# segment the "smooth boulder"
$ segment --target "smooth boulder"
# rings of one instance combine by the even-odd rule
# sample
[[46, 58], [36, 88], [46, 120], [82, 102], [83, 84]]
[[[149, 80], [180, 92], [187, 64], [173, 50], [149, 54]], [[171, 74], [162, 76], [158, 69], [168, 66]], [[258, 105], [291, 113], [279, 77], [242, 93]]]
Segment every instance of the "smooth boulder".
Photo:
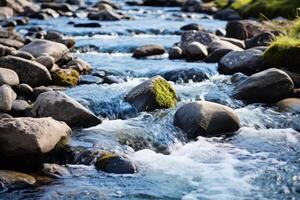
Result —
[[83, 127], [85, 128], [95, 126], [103, 122], [90, 111], [80, 104], [80, 103], [61, 92], [49, 91], [50, 92], [45, 92], [39, 95], [36, 101], [33, 106], [31, 111], [34, 117], [52, 117], [57, 120], [66, 122], [69, 126], [74, 127]]
[[270, 103], [275, 102], [288, 97], [292, 95], [294, 88], [294, 84], [291, 78], [283, 71], [275, 68], [271, 68], [258, 73], [254, 74], [238, 84], [234, 89], [233, 93], [233, 97], [237, 99], [243, 100], [250, 103], [258, 102], [265, 103]]
[[259, 71], [263, 68], [264, 63], [263, 56], [263, 52], [258, 50], [250, 49], [251, 50], [239, 51], [234, 51], [230, 52], [223, 57], [222, 58], [219, 62], [218, 65], [219, 65], [218, 70], [221, 74], [230, 75], [239, 72], [249, 75], [253, 74]]
[[234, 110], [226, 106], [219, 104], [206, 101], [198, 101], [196, 102], [188, 103], [180, 107], [176, 112], [174, 116], [174, 125], [182, 129], [187, 135], [187, 139], [195, 139], [199, 136], [208, 137], [212, 137], [231, 133], [237, 131], [240, 127], [240, 123], [238, 115], [236, 114]]
[[156, 76], [142, 83], [135, 87], [131, 90], [128, 93], [125, 97], [125, 100], [134, 106], [139, 112], [142, 111], [152, 111], [156, 109], [167, 108], [175, 107], [177, 102], [177, 98], [175, 89], [163, 78], [160, 76]]
[[190, 81], [196, 82], [200, 82], [209, 78], [207, 74], [202, 70], [197, 68], [192, 68], [188, 69], [178, 69], [167, 71], [160, 75], [168, 81], [177, 82], [182, 82], [187, 83]]
[[280, 110], [291, 112], [299, 113], [300, 111], [300, 98], [288, 98], [284, 99], [276, 103], [276, 106], [278, 106]]
[[0, 170], [0, 193], [2, 189], [3, 190], [16, 189], [21, 189], [32, 186], [36, 183], [36, 179], [32, 176], [20, 172], [9, 170]]
[[146, 57], [150, 56], [161, 55], [165, 53], [166, 51], [164, 47], [160, 45], [156, 44], [151, 44], [147, 45], [144, 45], [135, 49], [133, 53], [133, 57], [138, 58]]
[[186, 59], [191, 60], [201, 60], [205, 58], [208, 54], [208, 52], [205, 46], [202, 44], [198, 42], [193, 42], [189, 44], [188, 44], [186, 48], [184, 50], [184, 54]]
[[4, 68], [0, 68], [0, 86], [6, 84], [11, 86], [15, 86], [19, 85], [19, 78], [16, 72], [12, 70]]
[[0, 60], [0, 67], [10, 69], [16, 72], [18, 76], [21, 83], [25, 83], [34, 86], [46, 85], [50, 83], [52, 79], [50, 74], [46, 67], [34, 61], [27, 60], [22, 58], [11, 56], [7, 56], [5, 57], [1, 57]]
[[13, 104], [14, 98], [15, 100], [13, 93], [14, 95], [14, 91], [13, 91], [10, 86], [6, 85], [2, 85], [0, 88], [0, 112], [9, 112], [11, 109]]

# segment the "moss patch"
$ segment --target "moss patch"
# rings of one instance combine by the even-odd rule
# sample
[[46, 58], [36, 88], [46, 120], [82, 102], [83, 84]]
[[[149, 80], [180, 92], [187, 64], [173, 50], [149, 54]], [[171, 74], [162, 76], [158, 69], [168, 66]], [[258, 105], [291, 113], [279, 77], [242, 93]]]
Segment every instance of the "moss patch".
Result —
[[176, 106], [177, 101], [176, 96], [176, 92], [174, 88], [165, 80], [162, 78], [157, 78], [153, 80], [153, 88], [155, 96], [155, 100], [159, 107], [162, 108], [171, 108]]
[[61, 69], [55, 70], [52, 74], [53, 81], [55, 85], [64, 86], [73, 86], [77, 85], [79, 81], [80, 75], [76, 70], [70, 69], [65, 69], [67, 70]]

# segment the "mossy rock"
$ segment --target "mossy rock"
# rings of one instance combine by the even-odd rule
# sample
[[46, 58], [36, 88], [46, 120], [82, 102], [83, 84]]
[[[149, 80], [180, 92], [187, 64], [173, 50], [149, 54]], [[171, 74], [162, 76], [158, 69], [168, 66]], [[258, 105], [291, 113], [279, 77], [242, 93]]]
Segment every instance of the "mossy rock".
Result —
[[80, 78], [80, 74], [75, 70], [71, 69], [58, 69], [54, 71], [53, 71], [51, 75], [52, 75], [53, 82], [55, 85], [64, 86], [74, 86], [78, 84]]
[[152, 78], [151, 79], [144, 82], [134, 88], [125, 96], [125, 100], [130, 103], [139, 111], [152, 111], [156, 109], [168, 108], [172, 108], [176, 106], [177, 100], [176, 92], [172, 85], [168, 83], [165, 79], [160, 76], [156, 76]]
[[108, 173], [123, 174], [131, 174], [136, 173], [137, 169], [134, 163], [132, 162], [128, 159], [112, 153], [106, 152], [96, 159], [95, 166], [97, 170], [100, 170]]
[[269, 48], [268, 48], [264, 54], [264, 59], [266, 67], [287, 68], [291, 71], [296, 72], [300, 72], [300, 39], [298, 38], [291, 37], [287, 35], [286, 36], [282, 36], [278, 37], [275, 41], [273, 41]]

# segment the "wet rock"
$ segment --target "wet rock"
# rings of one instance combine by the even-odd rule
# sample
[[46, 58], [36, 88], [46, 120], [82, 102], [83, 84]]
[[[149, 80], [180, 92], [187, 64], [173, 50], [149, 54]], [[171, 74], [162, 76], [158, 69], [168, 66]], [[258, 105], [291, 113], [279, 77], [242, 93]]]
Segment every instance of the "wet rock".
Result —
[[251, 103], [255, 102], [270, 103], [289, 97], [293, 93], [294, 85], [292, 80], [284, 71], [274, 68], [270, 68], [272, 69], [265, 70], [261, 72], [254, 74], [243, 81], [235, 87], [233, 93], [233, 97]]
[[89, 22], [91, 23], [76, 23], [73, 25], [74, 27], [83, 28], [97, 28], [102, 26], [98, 23], [94, 22]]
[[245, 41], [233, 38], [223, 37], [219, 37], [221, 41], [224, 41], [229, 42], [243, 49], [244, 49], [246, 48]]
[[192, 30], [199, 31], [203, 31], [204, 29], [204, 27], [196, 23], [190, 23], [192, 24], [188, 24], [186, 25], [181, 27], [180, 30], [187, 31]]
[[212, 42], [214, 41], [218, 41], [219, 39], [217, 36], [207, 32], [201, 31], [186, 31], [182, 33], [180, 44], [183, 49], [189, 44], [193, 42], [198, 42], [202, 44], [207, 46], [208, 45]]
[[151, 111], [156, 109], [167, 108], [175, 107], [177, 101], [176, 92], [172, 86], [163, 78], [160, 76], [156, 76], [146, 81], [135, 87], [125, 96], [125, 100], [131, 104], [139, 111]]
[[218, 49], [217, 49], [210, 53], [203, 61], [209, 63], [217, 63], [226, 55], [230, 52], [232, 52], [232, 49], [224, 49], [220, 48]]
[[55, 63], [55, 59], [53, 57], [49, 56], [41, 56], [37, 58], [36, 59], [35, 61], [43, 65], [49, 70], [51, 70], [53, 67]]
[[64, 38], [64, 37], [63, 33], [59, 32], [60, 31], [48, 30], [45, 35], [44, 37], [47, 41], [48, 40], [56, 42], [62, 41]]
[[34, 61], [27, 60], [22, 58], [11, 56], [7, 56], [5, 57], [1, 57], [0, 60], [0, 67], [7, 68], [12, 70], [16, 72], [19, 78], [20, 82], [29, 84], [29, 85], [33, 86], [37, 86], [47, 84], [51, 82], [51, 76], [46, 67]]
[[22, 83], [23, 84], [21, 84], [17, 86], [17, 90], [18, 94], [27, 96], [32, 94], [33, 93], [33, 89], [30, 85]]
[[300, 74], [293, 72], [283, 69], [281, 70], [283, 71], [288, 74], [288, 75], [292, 80], [294, 84], [295, 88], [300, 88]]
[[227, 54], [220, 60], [218, 70], [220, 73], [228, 75], [233, 74], [237, 72], [241, 72], [247, 75], [250, 75], [259, 71], [263, 68], [264, 63], [263, 62], [263, 55], [262, 51], [249, 49], [250, 50], [240, 51], [233, 51]]
[[37, 39], [21, 48], [20, 51], [23, 51], [31, 53], [36, 58], [44, 55], [47, 54], [55, 59], [55, 61], [57, 61], [64, 57], [68, 52], [68, 48], [64, 45], [63, 44], [47, 40], [39, 39]]
[[198, 42], [193, 42], [189, 44], [188, 44], [186, 48], [184, 48], [184, 54], [186, 59], [191, 60], [201, 60], [205, 58], [208, 54], [207, 50], [205, 46]]
[[13, 91], [10, 86], [6, 85], [2, 85], [0, 88], [0, 112], [9, 112], [11, 110], [14, 99], [15, 99], [13, 95]]
[[223, 105], [205, 101], [197, 101], [199, 102], [194, 102], [186, 104], [180, 107], [176, 112], [174, 116], [174, 125], [180, 128], [185, 131], [189, 139], [195, 139], [199, 136], [208, 137], [212, 137], [231, 133], [236, 131], [240, 128], [240, 124], [238, 115], [234, 111], [234, 110], [228, 107]]
[[108, 153], [105, 154], [101, 156], [102, 157], [97, 158], [95, 165], [96, 169], [99, 170], [109, 173], [122, 174], [132, 174], [137, 172], [137, 169], [134, 163], [128, 159], [114, 154]]
[[81, 74], [86, 74], [92, 70], [92, 68], [89, 63], [88, 63], [80, 58], [76, 57], [74, 58], [72, 58], [66, 65], [67, 68], [76, 70], [78, 72]]
[[68, 138], [71, 133], [71, 130], [65, 123], [57, 121], [51, 118], [6, 118], [0, 120], [0, 143], [2, 144], [0, 147], [0, 166], [12, 166], [13, 168], [32, 167], [39, 163], [42, 156], [51, 151], [55, 148], [59, 149], [66, 143]]
[[32, 111], [31, 111], [34, 117], [52, 117], [57, 120], [66, 122], [69, 126], [74, 127], [83, 127], [85, 128], [95, 126], [101, 123], [103, 121], [97, 117], [90, 111], [73, 99], [66, 95], [60, 92], [51, 91], [40, 94], [37, 99], [33, 106]]
[[248, 49], [251, 48], [259, 46], [269, 46], [270, 42], [275, 38], [275, 35], [270, 32], [264, 32], [266, 33], [262, 33], [251, 38], [247, 40], [246, 41], [246, 46]]
[[289, 112], [294, 112], [299, 113], [300, 111], [300, 99], [298, 98], [286, 98], [288, 99], [284, 99], [276, 103], [276, 104], [281, 110]]
[[68, 12], [72, 12], [72, 8], [69, 4], [63, 3], [42, 3], [41, 6], [42, 9], [48, 9], [48, 8], [58, 11]]
[[17, 25], [22, 26], [23, 25], [27, 25], [29, 22], [29, 18], [25, 17], [24, 18], [16, 19], [15, 18], [15, 23], [16, 21]]
[[229, 42], [221, 40], [217, 41], [215, 41], [210, 43], [208, 46], [208, 51], [211, 52], [212, 52], [218, 49], [229, 49], [233, 51], [243, 51], [243, 49], [238, 46], [235, 45]]
[[238, 12], [235, 11], [229, 8], [225, 9], [223, 9], [216, 12], [216, 14], [214, 14], [214, 18], [217, 19], [230, 21], [233, 20], [240, 20], [241, 18], [241, 17]]
[[110, 84], [115, 84], [124, 83], [125, 81], [125, 80], [119, 77], [112, 75], [107, 75], [109, 76], [105, 76], [103, 79], [103, 83]]
[[97, 2], [93, 7], [94, 7], [98, 8], [102, 6], [101, 5], [105, 4], [110, 6], [111, 8], [115, 9], [119, 9], [120, 7], [116, 4], [114, 3], [110, 0], [101, 0]]
[[8, 170], [0, 170], [0, 183], [2, 183], [2, 188], [0, 187], [2, 189], [21, 189], [32, 186], [36, 183], [36, 179], [32, 176], [19, 172]]
[[0, 38], [0, 44], [5, 45], [3, 46], [11, 47], [17, 49], [21, 48], [24, 44], [24, 43], [14, 39], [4, 38]]
[[57, 178], [70, 177], [71, 175], [71, 174], [67, 168], [59, 165], [57, 164], [44, 163], [42, 166], [42, 173], [53, 178]]
[[30, 106], [25, 100], [15, 100], [12, 105], [12, 110], [11, 108], [12, 113], [19, 114], [24, 114], [25, 112]]
[[166, 51], [164, 47], [160, 45], [156, 44], [150, 44], [148, 45], [144, 45], [135, 49], [133, 53], [133, 57], [138, 58], [146, 57], [148, 56], [161, 55], [165, 53]]
[[4, 68], [0, 68], [0, 86], [6, 84], [12, 86], [20, 85], [19, 84], [19, 79], [17, 73], [12, 70]]
[[178, 82], [182, 82], [186, 83], [190, 81], [191, 80], [194, 82], [200, 82], [204, 80], [209, 78], [201, 69], [191, 68], [189, 69], [183, 69], [173, 70], [165, 72], [162, 74], [160, 75], [168, 81]]
[[30, 53], [26, 52], [19, 51], [15, 54], [14, 55], [14, 56], [22, 58], [29, 60], [34, 60], [34, 58]]
[[94, 12], [88, 13], [88, 19], [92, 20], [109, 21], [117, 21], [125, 18], [124, 16], [118, 13], [111, 9], [103, 9], [103, 10], [96, 12]]
[[75, 70], [71, 69], [58, 69], [56, 70], [55, 70], [51, 73], [54, 85], [63, 86], [76, 86], [78, 83], [80, 78], [80, 74]]
[[227, 23], [226, 28], [226, 37], [234, 38], [238, 39], [243, 40], [254, 37], [255, 36], [264, 32], [265, 32], [265, 29], [263, 25], [256, 21], [248, 20], [242, 20], [238, 21], [231, 21]]
[[183, 57], [183, 53], [181, 48], [176, 46], [174, 47], [173, 47], [169, 50], [168, 55], [169, 53], [169, 59], [182, 59]]
[[243, 81], [247, 79], [248, 77], [248, 76], [243, 74], [243, 73], [238, 72], [238, 73], [233, 74], [230, 79], [232, 83], [236, 83], [235, 84]]
[[103, 82], [103, 79], [99, 77], [90, 75], [82, 75], [80, 78], [79, 84], [99, 84]]

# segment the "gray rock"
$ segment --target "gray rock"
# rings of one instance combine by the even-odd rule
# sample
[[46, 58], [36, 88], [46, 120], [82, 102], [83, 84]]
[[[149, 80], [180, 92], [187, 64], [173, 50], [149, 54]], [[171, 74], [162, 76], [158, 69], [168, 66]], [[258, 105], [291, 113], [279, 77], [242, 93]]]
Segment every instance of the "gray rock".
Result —
[[11, 110], [14, 98], [13, 93], [14, 93], [12, 89], [11, 90], [10, 86], [6, 85], [2, 85], [0, 88], [0, 112], [9, 112]]
[[8, 170], [0, 170], [0, 183], [2, 183], [2, 187], [6, 188], [7, 189], [22, 189], [27, 187], [32, 186], [36, 183], [36, 179], [34, 177], [27, 174], [22, 173], [14, 171]]
[[237, 72], [241, 72], [247, 75], [250, 75], [255, 73], [261, 70], [262, 69], [264, 64], [263, 59], [263, 52], [256, 50], [248, 49], [250, 50], [240, 51], [233, 51], [227, 54], [220, 60], [219, 64], [218, 71], [223, 74], [229, 75], [233, 74]]
[[294, 88], [294, 84], [291, 78], [283, 71], [275, 68], [270, 68], [272, 69], [265, 70], [261, 72], [254, 74], [243, 81], [237, 85], [234, 89], [233, 93], [233, 97], [250, 103], [259, 102], [266, 103], [270, 103], [275, 102], [288, 97], [293, 93]]
[[286, 98], [288, 99], [284, 99], [276, 103], [276, 105], [281, 109], [279, 110], [285, 111], [299, 113], [300, 111], [300, 99], [298, 98]]
[[14, 56], [22, 58], [29, 60], [34, 60], [34, 58], [30, 53], [26, 52], [19, 51], [17, 52], [16, 53]]
[[144, 45], [135, 49], [133, 53], [133, 57], [138, 58], [144, 57], [157, 55], [161, 55], [165, 53], [166, 51], [164, 47], [160, 45], [156, 44], [151, 44], [147, 45]]
[[71, 174], [67, 168], [57, 164], [44, 163], [42, 166], [42, 170], [41, 170], [44, 174], [53, 178], [57, 178], [70, 177], [71, 175]]
[[7, 55], [11, 55], [16, 53], [16, 49], [9, 47], [8, 47], [4, 45], [1, 45], [0, 43], [0, 57], [2, 57]]
[[55, 59], [53, 57], [49, 56], [41, 56], [37, 58], [36, 61], [37, 62], [43, 65], [49, 70], [51, 70], [53, 67], [55, 63]]
[[124, 18], [124, 16], [116, 12], [112, 9], [104, 9], [102, 10], [97, 12], [93, 12], [89, 13], [87, 17], [88, 17], [88, 19], [92, 20], [109, 21], [116, 21], [120, 20]]
[[255, 36], [261, 33], [265, 32], [265, 28], [263, 25], [256, 21], [252, 20], [240, 20], [238, 21], [231, 21], [227, 23], [226, 28], [226, 37], [240, 39], [240, 40], [244, 40]]
[[215, 50], [208, 55], [204, 60], [204, 62], [211, 63], [217, 63], [226, 55], [230, 52], [232, 52], [232, 50], [230, 49], [217, 49]]
[[6, 113], [0, 113], [0, 119], [7, 118], [14, 118], [12, 116]]
[[220, 37], [219, 36], [220, 40], [224, 41], [229, 42], [243, 49], [247, 48], [246, 47], [245, 41], [243, 40], [241, 40], [233, 38], [224, 37]]
[[27, 60], [22, 58], [11, 56], [8, 56], [0, 58], [0, 67], [11, 69], [17, 73], [21, 83], [26, 83], [32, 86], [37, 86], [47, 84], [51, 82], [51, 76], [49, 72], [46, 67], [34, 61]]
[[35, 58], [42, 56], [43, 54], [47, 54], [55, 59], [56, 62], [65, 56], [66, 56], [69, 50], [68, 49], [64, 44], [59, 43], [47, 40], [38, 39], [24, 46], [19, 50], [31, 53]]
[[262, 33], [251, 38], [247, 40], [246, 41], [246, 46], [248, 49], [251, 48], [261, 46], [269, 46], [271, 42], [275, 37], [275, 35], [273, 33], [269, 32], [265, 32], [263, 33]]
[[24, 43], [14, 39], [6, 38], [0, 38], [0, 44], [5, 45], [3, 46], [11, 47], [17, 49], [22, 48], [20, 47], [24, 46]]
[[204, 27], [199, 24], [195, 23], [190, 23], [192, 24], [188, 24], [186, 25], [181, 27], [180, 30], [187, 31], [189, 30], [202, 31], [204, 30]]
[[50, 152], [55, 148], [57, 149], [62, 148], [67, 141], [71, 132], [71, 130], [65, 123], [57, 121], [52, 118], [26, 118], [5, 118], [0, 120], [0, 144], [1, 142], [0, 151], [0, 165], [3, 166], [25, 167], [33, 166], [39, 163], [43, 155]]
[[211, 52], [212, 52], [218, 49], [229, 49], [233, 51], [243, 51], [243, 49], [238, 46], [231, 43], [227, 41], [219, 40], [220, 41], [215, 41], [210, 43], [208, 46], [208, 51]]
[[20, 85], [19, 84], [19, 78], [17, 74], [17, 73], [12, 70], [4, 68], [0, 68], [0, 86], [6, 84], [12, 86]]
[[51, 91], [40, 94], [37, 99], [33, 106], [32, 111], [31, 111], [34, 117], [52, 117], [57, 120], [66, 122], [69, 126], [74, 127], [83, 127], [85, 128], [98, 125], [103, 121], [97, 117], [90, 111], [73, 99], [66, 95], [61, 92]]
[[68, 12], [72, 12], [72, 8], [69, 4], [65, 3], [42, 3], [41, 6], [42, 9], [48, 9], [48, 8], [52, 9], [56, 11]]
[[173, 47], [169, 50], [168, 55], [169, 53], [169, 59], [182, 59], [183, 57], [183, 52], [181, 48], [176, 46], [174, 47]]
[[180, 44], [181, 48], [185, 49], [184, 48], [189, 44], [193, 42], [198, 42], [204, 45], [208, 46], [211, 42], [216, 41], [220, 40], [219, 39], [216, 35], [206, 32], [202, 31], [186, 31], [182, 33]]
[[180, 107], [176, 112], [174, 116], [174, 125], [180, 128], [185, 131], [189, 139], [195, 139], [199, 136], [208, 137], [212, 137], [230, 133], [237, 131], [240, 127], [240, 123], [238, 115], [234, 111], [234, 110], [226, 106], [210, 102], [204, 101], [197, 101], [199, 102], [194, 102], [186, 104]]
[[241, 15], [240, 17], [239, 13], [232, 9], [228, 8], [224, 9], [222, 9], [216, 12], [216, 14], [214, 16], [215, 19], [225, 20], [229, 21], [234, 20], [239, 20], [241, 19]]
[[103, 79], [99, 77], [91, 75], [82, 75], [80, 78], [79, 84], [99, 84], [103, 82]]
[[135, 87], [131, 90], [128, 93], [125, 97], [125, 100], [131, 104], [139, 111], [152, 111], [156, 109], [167, 108], [175, 107], [177, 102], [177, 99], [176, 92], [172, 86], [163, 78], [160, 76], [156, 76], [142, 83]]
[[6, 19], [13, 16], [14, 14], [14, 13], [13, 9], [9, 7], [3, 7], [5, 6], [1, 7], [0, 8], [0, 16]]
[[25, 100], [15, 100], [12, 105], [12, 109], [11, 110], [13, 113], [20, 114], [24, 113], [30, 106]]
[[17, 90], [18, 94], [23, 95], [31, 95], [33, 93], [33, 89], [30, 85], [22, 83], [23, 84], [18, 85]]
[[41, 86], [37, 87], [36, 86], [33, 90], [33, 94], [36, 99], [40, 94], [47, 92], [52, 91], [53, 91], [53, 89], [49, 87]]
[[191, 80], [194, 82], [200, 82], [204, 80], [209, 78], [205, 72], [203, 72], [203, 70], [196, 68], [192, 68], [188, 69], [177, 69], [165, 72], [162, 74], [160, 75], [168, 81], [177, 82], [182, 82], [187, 83]]
[[193, 60], [201, 60], [205, 58], [208, 54], [207, 50], [205, 46], [198, 42], [193, 42], [189, 44], [184, 49], [184, 54], [186, 59]]

